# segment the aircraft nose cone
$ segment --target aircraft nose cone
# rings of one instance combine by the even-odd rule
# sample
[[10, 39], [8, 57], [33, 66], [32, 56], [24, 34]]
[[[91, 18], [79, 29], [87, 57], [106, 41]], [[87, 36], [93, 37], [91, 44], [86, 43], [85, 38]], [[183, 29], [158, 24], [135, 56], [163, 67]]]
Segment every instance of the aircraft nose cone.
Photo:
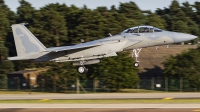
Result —
[[198, 37], [190, 34], [180, 33], [176, 33], [175, 36], [175, 43], [177, 43], [187, 41], [192, 40]]

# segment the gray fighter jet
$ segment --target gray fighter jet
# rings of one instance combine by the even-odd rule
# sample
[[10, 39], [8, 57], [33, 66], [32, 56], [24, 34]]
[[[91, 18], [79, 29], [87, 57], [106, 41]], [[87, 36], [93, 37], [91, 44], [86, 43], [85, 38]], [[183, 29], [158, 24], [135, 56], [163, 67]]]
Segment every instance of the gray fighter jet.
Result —
[[88, 42], [82, 43], [76, 45], [70, 46], [63, 46], [57, 47], [47, 48], [28, 30], [25, 26], [25, 22], [20, 24], [16, 24], [12, 25], [12, 27], [17, 54], [17, 56], [7, 58], [10, 60], [29, 60], [37, 62], [43, 61], [47, 61], [62, 62], [71, 61], [73, 65], [79, 66], [77, 70], [80, 73], [86, 73], [88, 70], [84, 65], [99, 63], [101, 58], [116, 56], [118, 52], [121, 52], [127, 50], [133, 50], [132, 56], [135, 56], [136, 60], [134, 64], [135, 68], [139, 66], [139, 62], [138, 59], [141, 49], [146, 47], [153, 46], [166, 45], [174, 43], [178, 43], [190, 40], [197, 38], [197, 36], [192, 35], [188, 34], [175, 32], [165, 31], [155, 27], [151, 26], [138, 26], [127, 29], [123, 31], [119, 34], [112, 36], [110, 33], [110, 36], [105, 38]]

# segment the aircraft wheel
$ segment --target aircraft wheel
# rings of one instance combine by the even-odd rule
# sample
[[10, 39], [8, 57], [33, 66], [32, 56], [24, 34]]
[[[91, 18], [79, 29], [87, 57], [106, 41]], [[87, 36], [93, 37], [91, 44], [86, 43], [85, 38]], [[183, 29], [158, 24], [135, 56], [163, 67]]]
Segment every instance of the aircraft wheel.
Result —
[[137, 62], [135, 62], [134, 65], [135, 67], [139, 67], [139, 63]]
[[77, 71], [79, 72], [77, 73], [83, 74], [88, 72], [88, 69], [83, 66], [79, 66], [81, 67], [78, 67]]

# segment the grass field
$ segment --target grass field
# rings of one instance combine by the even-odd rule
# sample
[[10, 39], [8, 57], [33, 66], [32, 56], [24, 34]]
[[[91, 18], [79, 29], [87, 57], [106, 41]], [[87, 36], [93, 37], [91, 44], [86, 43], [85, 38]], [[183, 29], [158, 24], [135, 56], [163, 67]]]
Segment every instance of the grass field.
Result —
[[113, 104], [122, 103], [199, 103], [200, 105], [200, 99], [172, 99], [168, 98], [170, 99], [145, 99], [129, 100], [52, 100], [48, 99], [34, 100], [0, 100], [0, 103], [51, 103], [62, 104], [60, 103], [65, 104], [63, 103], [70, 104], [77, 104], [75, 103], [80, 104], [89, 104], [102, 103], [106, 104], [105, 103], [111, 104], [115, 103]]

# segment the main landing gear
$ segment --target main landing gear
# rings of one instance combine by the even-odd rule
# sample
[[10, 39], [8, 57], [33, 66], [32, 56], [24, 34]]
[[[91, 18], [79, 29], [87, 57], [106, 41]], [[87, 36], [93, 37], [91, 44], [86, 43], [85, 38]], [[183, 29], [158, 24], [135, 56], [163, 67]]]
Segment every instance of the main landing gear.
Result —
[[139, 67], [139, 61], [137, 60], [139, 56], [139, 54], [142, 49], [143, 48], [138, 49], [133, 49], [132, 56], [133, 58], [134, 54], [136, 59], [135, 60], [136, 62], [134, 64], [135, 67]]
[[77, 70], [79, 72], [77, 73], [83, 74], [88, 72], [88, 69], [84, 66], [79, 66]]
[[80, 65], [77, 69], [78, 73], [83, 74], [87, 73], [88, 71], [88, 69], [84, 66], [84, 62], [80, 61]]

